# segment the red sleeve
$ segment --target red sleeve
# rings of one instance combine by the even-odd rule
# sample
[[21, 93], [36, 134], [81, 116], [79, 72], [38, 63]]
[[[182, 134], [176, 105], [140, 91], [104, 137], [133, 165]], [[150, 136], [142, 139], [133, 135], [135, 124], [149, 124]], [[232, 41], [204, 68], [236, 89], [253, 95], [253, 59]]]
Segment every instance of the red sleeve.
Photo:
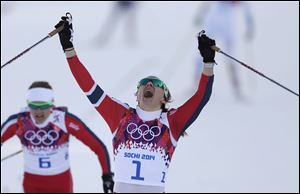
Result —
[[79, 60], [77, 56], [67, 59], [70, 68], [72, 73], [78, 84], [82, 90], [96, 109], [106, 121], [110, 128], [112, 133], [114, 133], [118, 126], [122, 116], [124, 115], [125, 111], [130, 108], [126, 105], [106, 95], [100, 86], [97, 84], [95, 82], [87, 70], [84, 66]]
[[18, 128], [18, 114], [14, 115], [13, 115], [9, 117], [6, 122], [2, 124], [1, 129], [1, 145], [6, 141], [16, 134], [16, 132]]
[[196, 119], [208, 101], [211, 95], [214, 76], [210, 76], [210, 77], [203, 74], [202, 75], [201, 80], [200, 80], [198, 88], [195, 94], [186, 102], [180, 107], [178, 109], [172, 110], [169, 113], [168, 118], [170, 123], [170, 127], [172, 131], [173, 135], [176, 140], [180, 139], [179, 138], [184, 132]]
[[76, 137], [79, 140], [91, 149], [97, 156], [102, 168], [102, 171], [103, 175], [111, 172], [110, 160], [108, 152], [106, 147], [103, 143], [81, 120], [74, 115], [70, 114], [71, 113], [66, 113], [66, 125], [69, 133]]

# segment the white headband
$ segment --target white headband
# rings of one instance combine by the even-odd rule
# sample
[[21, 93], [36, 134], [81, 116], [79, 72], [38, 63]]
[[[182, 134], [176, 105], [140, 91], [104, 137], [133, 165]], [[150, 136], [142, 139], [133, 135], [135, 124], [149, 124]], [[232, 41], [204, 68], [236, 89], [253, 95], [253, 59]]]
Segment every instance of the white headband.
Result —
[[54, 95], [53, 90], [44, 88], [33, 88], [28, 91], [28, 96], [27, 100], [30, 102], [49, 102], [54, 101]]

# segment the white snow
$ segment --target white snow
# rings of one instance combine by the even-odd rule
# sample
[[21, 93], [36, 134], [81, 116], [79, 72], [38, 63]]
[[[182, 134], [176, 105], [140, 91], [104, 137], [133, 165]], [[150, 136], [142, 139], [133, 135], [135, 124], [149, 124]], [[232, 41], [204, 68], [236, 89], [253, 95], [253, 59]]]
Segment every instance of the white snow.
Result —
[[[180, 140], [172, 161], [167, 182], [166, 192], [281, 192], [299, 192], [299, 98], [252, 72], [237, 64], [242, 80], [243, 90], [247, 98], [245, 102], [237, 102], [233, 96], [223, 56], [217, 54], [217, 61], [219, 65], [215, 67], [215, 79], [212, 97], [194, 124], [187, 130], [188, 136]], [[74, 42], [78, 55], [95, 79], [108, 94], [134, 107], [136, 103], [134, 94], [138, 79], [148, 75], [156, 75], [165, 80], [173, 96], [172, 107], [177, 107], [191, 96], [196, 84], [193, 80], [195, 59], [198, 54], [196, 34], [200, 29], [193, 27], [193, 19], [199, 2], [140, 2], [138, 13], [138, 44], [127, 46], [125, 26], [122, 20], [108, 45], [101, 47], [97, 46], [96, 38], [109, 14], [112, 7], [112, 2], [11, 2], [1, 1], [1, 65], [47, 35], [63, 14], [72, 12], [74, 25]], [[71, 74], [57, 36], [47, 40], [1, 70], [1, 123], [25, 106], [27, 89], [32, 82], [38, 80], [48, 80], [55, 90], [56, 104], [68, 106], [70, 111], [82, 119], [100, 138], [107, 146], [112, 157], [111, 135], [107, 126], [81, 91]], [[255, 41], [250, 45], [242, 40], [242, 34], [238, 39], [239, 51], [234, 56], [257, 69], [273, 79], [299, 93], [299, 2], [250, 2], [255, 22]], [[101, 170], [96, 157], [88, 148], [72, 137], [70, 152], [75, 192], [96, 193], [102, 192]], [[22, 192], [22, 177], [23, 163], [21, 154], [1, 164], [1, 192]], [[13, 138], [1, 147], [1, 158], [21, 148], [18, 138]], [[242, 32], [243, 25], [239, 20]]]

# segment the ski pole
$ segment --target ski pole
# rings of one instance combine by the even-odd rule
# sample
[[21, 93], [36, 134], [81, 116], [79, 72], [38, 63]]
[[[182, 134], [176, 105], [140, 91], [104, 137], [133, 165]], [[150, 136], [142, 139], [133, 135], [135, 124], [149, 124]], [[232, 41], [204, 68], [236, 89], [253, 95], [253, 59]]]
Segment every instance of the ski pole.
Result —
[[2, 159], [1, 158], [1, 162], [2, 162], [8, 159], [13, 157], [14, 156], [18, 155], [18, 154], [22, 153], [22, 150], [20, 150], [16, 152], [7, 156]]
[[33, 48], [47, 39], [53, 36], [59, 32], [63, 30], [64, 26], [62, 24], [62, 26], [52, 31], [46, 36], [42, 39], [33, 45], [22, 52], [7, 62], [3, 65], [2, 64], [1, 69], [3, 68], [14, 61], [18, 58], [22, 56], [22, 55], [26, 53]]
[[[252, 71], [265, 78], [279, 86], [288, 91], [299, 97], [299, 94], [286, 87], [274, 80], [265, 75], [252, 67], [242, 62], [235, 58], [224, 52], [219, 48], [216, 46], [211, 46], [211, 49], [226, 56], [242, 65]], [[199, 36], [200, 36], [204, 33], [206, 32], [203, 29], [200, 33], [199, 31]]]

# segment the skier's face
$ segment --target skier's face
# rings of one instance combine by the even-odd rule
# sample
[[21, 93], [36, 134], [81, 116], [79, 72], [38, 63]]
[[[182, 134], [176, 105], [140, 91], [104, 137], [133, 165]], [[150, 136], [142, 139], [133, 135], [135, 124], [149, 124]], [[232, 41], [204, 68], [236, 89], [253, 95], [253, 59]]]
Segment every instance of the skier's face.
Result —
[[164, 93], [166, 93], [163, 91], [165, 90], [160, 87], [154, 86], [152, 82], [150, 81], [145, 84], [146, 85], [141, 85], [138, 87], [137, 96], [137, 100], [140, 107], [141, 108], [144, 110], [153, 111], [158, 110], [160, 109], [162, 104], [165, 103]]
[[46, 120], [50, 115], [52, 111], [53, 104], [52, 103], [38, 102], [32, 102], [27, 104], [30, 110], [30, 112], [36, 123], [36, 124], [40, 124], [46, 121]]

